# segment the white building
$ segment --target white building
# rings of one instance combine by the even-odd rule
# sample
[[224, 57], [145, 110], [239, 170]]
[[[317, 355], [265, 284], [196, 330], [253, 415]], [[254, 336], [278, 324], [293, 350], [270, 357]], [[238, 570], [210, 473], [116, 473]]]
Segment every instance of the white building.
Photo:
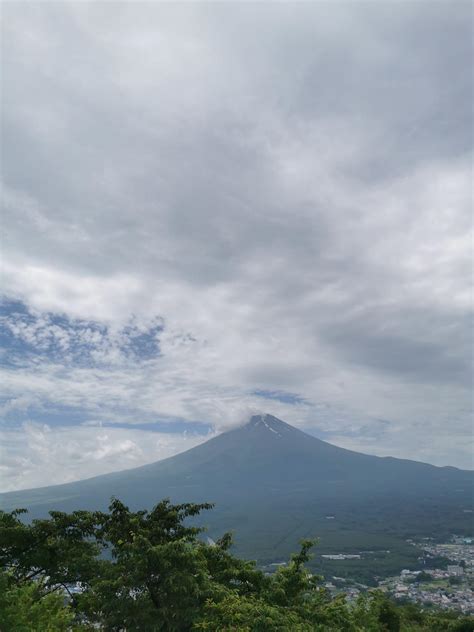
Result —
[[463, 575], [464, 571], [464, 570], [461, 566], [457, 565], [448, 565], [447, 567], [447, 571], [450, 575], [459, 576]]

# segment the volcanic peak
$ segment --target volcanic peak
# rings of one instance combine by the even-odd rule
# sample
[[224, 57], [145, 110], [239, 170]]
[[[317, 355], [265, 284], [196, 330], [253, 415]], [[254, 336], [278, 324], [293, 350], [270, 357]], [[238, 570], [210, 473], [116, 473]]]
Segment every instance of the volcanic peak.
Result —
[[282, 437], [285, 433], [297, 431], [297, 429], [269, 414], [260, 414], [252, 416], [246, 426], [249, 430], [253, 429], [264, 430], [273, 433], [275, 436]]

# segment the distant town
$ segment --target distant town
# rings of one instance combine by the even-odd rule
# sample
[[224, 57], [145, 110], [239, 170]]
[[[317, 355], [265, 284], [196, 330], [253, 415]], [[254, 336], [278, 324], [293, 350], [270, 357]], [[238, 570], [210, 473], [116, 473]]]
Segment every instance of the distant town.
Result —
[[[386, 593], [399, 602], [411, 602], [427, 608], [456, 610], [466, 614], [474, 614], [474, 538], [453, 535], [448, 543], [435, 543], [432, 538], [426, 538], [420, 541], [407, 540], [408, 543], [421, 549], [422, 554], [418, 559], [420, 565], [427, 567], [422, 569], [404, 569], [397, 575], [379, 580], [377, 588]], [[354, 601], [361, 593], [375, 589], [350, 579], [334, 575], [325, 579], [324, 586], [332, 595], [344, 593], [348, 601]], [[364, 552], [350, 553], [322, 554], [321, 558], [327, 560], [359, 560], [364, 557]], [[449, 561], [445, 568], [428, 568], [429, 560], [443, 558]], [[284, 561], [268, 565], [267, 570], [273, 573], [278, 566], [285, 565]]]
[[424, 553], [419, 562], [424, 563], [431, 558], [443, 557], [449, 560], [452, 564], [447, 564], [446, 568], [419, 570], [404, 569], [398, 576], [387, 578], [379, 582], [378, 588], [389, 594], [397, 600], [412, 602], [429, 607], [458, 610], [466, 614], [474, 614], [474, 539], [454, 535], [449, 543], [433, 543], [429, 538], [420, 542], [408, 540], [409, 543], [422, 549]]
[[406, 600], [428, 606], [434, 606], [444, 609], [455, 609], [467, 614], [474, 613], [474, 539], [454, 535], [449, 543], [432, 543], [428, 540], [423, 542], [409, 542], [422, 548], [425, 558], [445, 557], [451, 562], [445, 569], [411, 570], [407, 569], [401, 571], [400, 576], [384, 580], [379, 583], [379, 588], [389, 593], [397, 600]]

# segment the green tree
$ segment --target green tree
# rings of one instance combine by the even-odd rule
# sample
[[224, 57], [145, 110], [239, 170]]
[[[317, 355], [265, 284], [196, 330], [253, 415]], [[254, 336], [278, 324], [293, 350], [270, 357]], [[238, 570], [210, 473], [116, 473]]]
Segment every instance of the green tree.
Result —
[[304, 565], [311, 559], [310, 550], [315, 545], [315, 540], [303, 540], [301, 543], [301, 550], [297, 553], [292, 555], [289, 564], [278, 569], [274, 576], [268, 596], [269, 600], [279, 605], [287, 606], [291, 604], [295, 606], [302, 603], [307, 600], [308, 594], [313, 593], [315, 588], [320, 584], [320, 577], [311, 575]]
[[0, 631], [5, 632], [66, 632], [71, 630], [85, 629], [80, 626], [73, 626], [74, 614], [70, 607], [65, 604], [64, 596], [55, 592], [48, 592], [41, 581], [26, 581], [21, 584], [16, 584], [8, 573], [2, 572], [0, 576]]
[[381, 629], [387, 632], [399, 632], [400, 630], [401, 620], [400, 615], [396, 608], [394, 604], [385, 599], [380, 605], [379, 610], [378, 616], [378, 620], [381, 626]]
[[228, 589], [239, 595], [257, 593], [268, 583], [264, 575], [251, 563], [237, 559], [228, 552], [232, 540], [227, 534], [212, 548], [199, 540], [200, 528], [189, 525], [188, 520], [212, 505], [208, 504], [189, 504], [173, 505], [166, 499], [150, 511], [132, 512], [118, 500], [113, 500], [108, 512], [74, 512], [70, 514], [51, 512], [50, 520], [36, 520], [31, 524], [24, 524], [20, 518], [22, 512], [0, 513], [0, 562], [17, 584], [31, 580], [40, 580], [46, 590], [67, 592], [72, 583], [80, 582], [84, 592], [76, 595], [70, 594], [70, 603], [79, 618], [99, 624], [106, 630], [137, 629], [172, 631], [187, 631], [202, 611], [207, 600], [221, 597]]
[[286, 632], [290, 630], [297, 632], [314, 632], [318, 628], [300, 617], [294, 610], [270, 604], [261, 598], [241, 596], [235, 593], [230, 593], [218, 601], [208, 600], [203, 609], [202, 617], [195, 622], [193, 630], [201, 630], [227, 632], [233, 631], [246, 632], [269, 632], [273, 631]]
[[422, 571], [418, 573], [414, 579], [414, 582], [419, 583], [423, 582], [432, 581], [432, 576], [428, 573], [424, 571]]

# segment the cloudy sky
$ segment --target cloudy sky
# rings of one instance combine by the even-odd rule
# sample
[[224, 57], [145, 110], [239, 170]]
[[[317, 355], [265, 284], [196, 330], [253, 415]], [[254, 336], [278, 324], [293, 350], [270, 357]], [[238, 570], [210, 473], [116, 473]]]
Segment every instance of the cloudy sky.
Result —
[[3, 4], [2, 167], [3, 291], [0, 490], [8, 490], [62, 482], [149, 462], [190, 447], [258, 412], [269, 412], [323, 439], [368, 453], [471, 467], [471, 147], [471, 4], [457, 2], [172, 4], [24, 2]]

